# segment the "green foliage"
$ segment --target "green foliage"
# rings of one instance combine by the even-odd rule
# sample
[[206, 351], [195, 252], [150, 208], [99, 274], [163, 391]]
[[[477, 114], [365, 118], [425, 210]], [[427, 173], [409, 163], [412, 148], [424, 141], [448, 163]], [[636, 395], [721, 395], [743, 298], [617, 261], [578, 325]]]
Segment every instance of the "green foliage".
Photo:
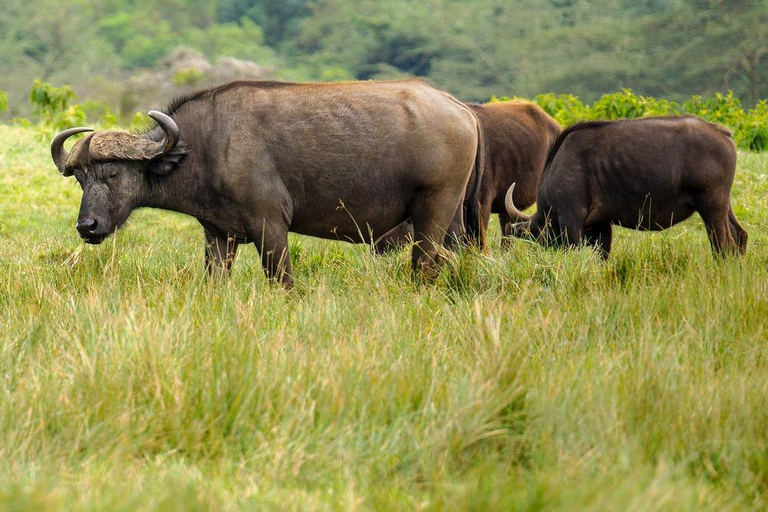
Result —
[[[532, 101], [537, 104], [564, 127], [581, 121], [598, 120], [613, 120], [655, 116], [696, 115], [708, 121], [728, 126], [733, 132], [733, 138], [740, 149], [755, 151], [768, 151], [768, 107], [765, 100], [760, 102], [753, 108], [746, 111], [742, 109], [740, 100], [730, 90], [725, 94], [717, 93], [713, 96], [705, 99], [697, 95], [680, 104], [673, 101], [638, 95], [626, 88], [611, 94], [605, 94], [590, 106], [584, 105], [578, 97], [568, 94], [560, 94], [550, 93], [537, 95]], [[492, 97], [492, 101], [502, 101], [510, 99], [503, 97], [498, 99]]]
[[5, 91], [0, 90], [0, 114], [2, 114], [8, 107], [8, 100], [7, 95]]
[[733, 127], [738, 127], [742, 121], [745, 114], [742, 108], [740, 100], [734, 96], [733, 91], [728, 91], [725, 95], [718, 92], [712, 97], [703, 100], [700, 96], [694, 96], [689, 100], [683, 103], [683, 110], [688, 113], [697, 115], [713, 122], [717, 122], [723, 124]]
[[86, 123], [87, 117], [81, 105], [70, 105], [76, 97], [74, 92], [69, 86], [55, 87], [39, 80], [35, 80], [31, 89], [29, 97], [35, 111], [39, 115], [41, 123], [55, 130], [59, 130], [75, 126], [80, 126]]
[[200, 51], [211, 58], [222, 57], [233, 57], [250, 60], [263, 64], [274, 60], [273, 51], [264, 46], [264, 37], [262, 28], [246, 17], [235, 23], [229, 23], [214, 25], [205, 29], [192, 28], [184, 34], [184, 39], [186, 44]]
[[68, 86], [56, 87], [35, 79], [29, 95], [30, 101], [39, 117], [40, 122], [46, 131], [50, 130], [57, 131], [76, 126], [81, 126], [87, 124], [89, 118], [97, 119], [101, 126], [107, 128], [115, 126], [117, 122], [116, 116], [111, 112], [107, 106], [100, 102], [91, 100], [80, 104], [73, 104], [76, 96], [73, 90]]
[[578, 97], [570, 94], [559, 94], [549, 93], [547, 94], [538, 94], [532, 101], [538, 105], [564, 127], [590, 117], [590, 108], [584, 105]]
[[764, 151], [768, 150], [768, 105], [766, 105], [766, 100], [762, 100], [753, 108], [748, 110], [747, 114], [743, 117], [735, 136], [737, 143], [740, 147], [754, 151]]
[[602, 119], [606, 120], [625, 119], [653, 116], [680, 115], [681, 107], [676, 103], [635, 94], [630, 90], [626, 88], [612, 94], [605, 94], [592, 105], [590, 118], [595, 119]]
[[181, 69], [174, 73], [172, 77], [173, 84], [178, 87], [191, 87], [200, 82], [203, 77], [203, 73], [196, 68], [184, 68], [186, 69]]
[[55, 87], [36, 78], [30, 91], [29, 98], [37, 114], [43, 117], [50, 118], [68, 109], [70, 105], [70, 102], [74, 100], [76, 96], [73, 90], [69, 86]]
[[219, 0], [216, 4], [217, 20], [222, 23], [242, 22], [243, 18], [246, 18], [264, 29], [267, 43], [273, 46], [281, 43], [290, 37], [295, 37], [301, 21], [310, 14], [313, 2], [306, 0]]
[[166, 26], [166, 31], [162, 33], [162, 23], [159, 31], [159, 35], [153, 34], [150, 35], [140, 34], [135, 35], [128, 40], [123, 49], [122, 54], [125, 64], [129, 67], [149, 67], [154, 65], [172, 49], [176, 44], [176, 39], [171, 36], [167, 31], [169, 27]]
[[[10, 98], [23, 95], [34, 76], [52, 82], [72, 84], [80, 96], [109, 102], [112, 109], [123, 113], [118, 97], [96, 85], [108, 81], [132, 87], [126, 76], [136, 76], [137, 69], [169, 64], [163, 60], [177, 47], [191, 47], [211, 61], [230, 56], [255, 61], [282, 79], [317, 80], [422, 77], [465, 101], [485, 101], [494, 94], [533, 97], [543, 91], [564, 90], [588, 103], [603, 100], [594, 116], [609, 118], [675, 111], [675, 104], [632, 104], [633, 97], [601, 98], [606, 92], [630, 88], [646, 98], [661, 97], [681, 103], [694, 92], [710, 97], [720, 90], [731, 90], [751, 108], [768, 94], [768, 13], [763, 2], [722, 2], [675, 0], [613, 1], [607, 0], [534, 2], [529, 0], [512, 3], [502, 0], [394, 0], [386, 2], [368, 0], [87, 0], [5, 0], [0, 25], [0, 71]], [[26, 115], [24, 102], [12, 101], [10, 116]]]

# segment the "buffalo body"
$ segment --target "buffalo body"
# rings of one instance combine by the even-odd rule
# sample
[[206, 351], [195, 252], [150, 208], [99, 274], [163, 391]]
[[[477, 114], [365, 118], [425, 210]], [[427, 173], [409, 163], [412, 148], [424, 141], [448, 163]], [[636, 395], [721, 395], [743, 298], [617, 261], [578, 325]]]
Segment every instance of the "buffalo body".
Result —
[[605, 258], [611, 252], [612, 224], [642, 230], [662, 230], [684, 220], [697, 211], [704, 221], [713, 250], [718, 254], [729, 253], [743, 254], [746, 250], [747, 233], [739, 224], [732, 210], [730, 196], [737, 159], [736, 149], [727, 128], [692, 117], [664, 117], [608, 122], [593, 122], [574, 125], [562, 132], [549, 154], [539, 188], [536, 213], [531, 217], [523, 216], [514, 205], [511, 186], [507, 202], [510, 215], [525, 219], [513, 227], [515, 236], [532, 236], [545, 243], [560, 245], [575, 245], [584, 242], [596, 246]]
[[[529, 102], [517, 101], [467, 105], [473, 110], [480, 122], [483, 135], [483, 167], [479, 199], [482, 223], [486, 229], [489, 223], [491, 214], [498, 214], [503, 237], [512, 235], [512, 225], [521, 219], [509, 215], [505, 207], [505, 195], [511, 184], [516, 183], [514, 194], [515, 204], [524, 209], [535, 203], [538, 186], [548, 152], [561, 130], [559, 124], [538, 106]], [[413, 224], [409, 221], [396, 227], [376, 242], [376, 251], [381, 253], [404, 244], [413, 240]], [[467, 194], [467, 208], [471, 194]]]
[[[98, 243], [120, 226], [134, 209], [147, 206], [177, 211], [196, 217], [204, 229], [206, 240], [206, 263], [210, 271], [230, 269], [238, 244], [252, 242], [259, 248], [267, 275], [291, 286], [291, 269], [287, 249], [288, 231], [324, 238], [370, 242], [410, 216], [415, 223], [418, 246], [413, 248], [413, 268], [432, 276], [436, 269], [437, 240], [442, 241], [447, 231], [462, 229], [461, 203], [474, 169], [480, 134], [477, 119], [468, 108], [450, 96], [417, 80], [388, 82], [355, 82], [335, 84], [296, 84], [265, 82], [236, 82], [192, 94], [175, 101], [166, 113], [151, 112], [161, 126], [139, 137], [120, 132], [96, 132], [77, 142], [69, 154], [63, 149], [63, 140], [81, 128], [59, 134], [52, 144], [53, 158], [63, 175], [74, 175], [84, 189], [77, 229], [87, 242]], [[476, 216], [468, 221], [478, 224]]]

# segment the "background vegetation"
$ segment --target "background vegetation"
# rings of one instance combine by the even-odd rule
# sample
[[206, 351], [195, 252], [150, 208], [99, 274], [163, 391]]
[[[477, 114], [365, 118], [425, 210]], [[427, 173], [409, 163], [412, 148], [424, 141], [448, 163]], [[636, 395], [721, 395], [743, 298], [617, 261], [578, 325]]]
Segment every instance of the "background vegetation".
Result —
[[[493, 95], [532, 97], [543, 92], [570, 93], [592, 103], [605, 93], [628, 87], [639, 94], [683, 102], [692, 95], [708, 97], [731, 90], [750, 108], [768, 94], [768, 2], [764, 0], [518, 0], [514, 2], [499, 0], [287, 0], [70, 0], [4, 0], [0, 30], [0, 89], [8, 91], [10, 107], [5, 118], [30, 115], [24, 99], [34, 78], [56, 85], [70, 85], [82, 100], [100, 100], [125, 120], [137, 110], [162, 106], [171, 92], [153, 95], [148, 89], [161, 80], [145, 71], [170, 68], [180, 58], [173, 52], [180, 47], [190, 48], [212, 63], [231, 57], [257, 62], [266, 77], [305, 80], [365, 79], [420, 75], [465, 100], [486, 101]], [[205, 82], [184, 68], [170, 70], [176, 89]]]

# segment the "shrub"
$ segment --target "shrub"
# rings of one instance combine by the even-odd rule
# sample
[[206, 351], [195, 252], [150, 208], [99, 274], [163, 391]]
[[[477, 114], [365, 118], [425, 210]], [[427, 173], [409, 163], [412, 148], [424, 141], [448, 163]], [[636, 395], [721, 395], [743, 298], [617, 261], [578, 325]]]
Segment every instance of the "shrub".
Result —
[[736, 129], [743, 121], [745, 114], [741, 106], [740, 100], [733, 95], [732, 91], [728, 91], [725, 95], [717, 92], [714, 97], [704, 100], [699, 96], [694, 96], [689, 100], [683, 103], [683, 109], [685, 112], [699, 116], [709, 121], [723, 124]]
[[5, 91], [0, 90], [0, 114], [2, 114], [8, 107], [8, 102], [7, 95]]
[[39, 80], [35, 80], [29, 96], [35, 111], [39, 116], [42, 124], [57, 130], [85, 124], [87, 120], [87, 116], [80, 105], [69, 105], [76, 97], [75, 93], [69, 86], [55, 87]]
[[[682, 104], [672, 101], [639, 95], [626, 88], [613, 93], [604, 95], [591, 106], [584, 105], [578, 97], [571, 95], [550, 93], [537, 95], [532, 101], [538, 105], [564, 127], [586, 120], [613, 120], [655, 116], [670, 116], [690, 114], [698, 116], [708, 121], [725, 125], [733, 131], [733, 138], [739, 148], [752, 151], [768, 151], [768, 103], [765, 99], [746, 112], [742, 108], [740, 100], [734, 96], [732, 90], [725, 93], [716, 93], [713, 97], [704, 99], [700, 96], [693, 96]], [[491, 101], [504, 101], [521, 98], [493, 97]]]
[[591, 111], [592, 119], [600, 119], [609, 120], [637, 118], [651, 116], [680, 115], [681, 108], [677, 103], [634, 94], [631, 90], [626, 88], [611, 94], [606, 94], [593, 104]]
[[574, 123], [588, 119], [590, 116], [590, 107], [584, 105], [580, 99], [576, 96], [568, 94], [562, 94], [549, 93], [537, 95], [532, 101], [550, 115], [562, 126], [567, 126]]
[[768, 150], [768, 107], [766, 100], [762, 100], [755, 107], [751, 109], [742, 117], [742, 121], [738, 127], [734, 137], [738, 146], [741, 148], [753, 151], [764, 151]]
[[203, 72], [197, 68], [191, 67], [178, 70], [173, 74], [172, 79], [174, 86], [179, 87], [188, 87], [195, 86], [203, 77]]

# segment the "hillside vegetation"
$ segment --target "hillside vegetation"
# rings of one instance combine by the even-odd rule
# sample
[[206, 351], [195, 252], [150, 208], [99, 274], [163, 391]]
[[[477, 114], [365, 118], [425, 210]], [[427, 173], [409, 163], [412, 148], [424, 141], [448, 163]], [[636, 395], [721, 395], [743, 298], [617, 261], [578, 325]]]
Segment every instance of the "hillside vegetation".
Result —
[[768, 222], [768, 156], [741, 152], [733, 192], [734, 210], [751, 237], [744, 259], [714, 260], [698, 217], [660, 234], [617, 229], [612, 256], [605, 264], [590, 248], [558, 253], [521, 240], [501, 251], [496, 229], [487, 253], [465, 251], [451, 257], [433, 286], [411, 280], [408, 250], [377, 258], [364, 247], [291, 235], [295, 290], [288, 292], [266, 282], [254, 247], [243, 247], [230, 280], [212, 283], [204, 278], [202, 230], [189, 218], [161, 211], [138, 211], [121, 231], [100, 246], [83, 246], [74, 228], [81, 191], [74, 180], [59, 176], [37, 129], [0, 125], [0, 323], [0, 508], [14, 510], [577, 510], [763, 510], [768, 504], [768, 331], [768, 239], [763, 230]]
[[100, 100], [123, 118], [130, 118], [145, 97], [154, 97], [157, 75], [146, 71], [169, 70], [168, 81], [181, 88], [206, 82], [196, 68], [173, 68], [179, 46], [190, 48], [213, 64], [230, 57], [258, 63], [265, 76], [293, 80], [363, 79], [420, 76], [465, 100], [484, 101], [495, 95], [531, 97], [542, 92], [572, 93], [591, 103], [608, 92], [627, 87], [641, 94], [682, 101], [693, 95], [710, 96], [730, 89], [750, 107], [768, 95], [768, 0], [557, 0], [508, 2], [501, 0], [190, 0], [69, 0], [4, 0], [0, 28], [0, 89], [10, 92], [9, 117], [29, 115], [23, 100], [36, 77], [57, 86], [70, 85], [83, 100]]

